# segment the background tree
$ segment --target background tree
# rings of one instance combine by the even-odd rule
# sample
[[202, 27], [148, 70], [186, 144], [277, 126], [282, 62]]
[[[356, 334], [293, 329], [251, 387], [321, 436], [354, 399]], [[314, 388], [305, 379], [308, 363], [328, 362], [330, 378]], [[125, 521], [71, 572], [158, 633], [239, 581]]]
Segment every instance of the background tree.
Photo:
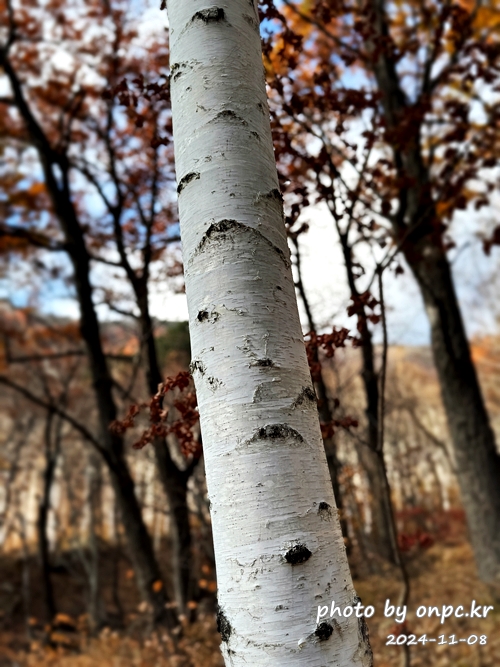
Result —
[[[288, 178], [316, 193], [314, 201], [326, 201], [343, 237], [347, 230], [357, 238], [356, 245], [366, 240], [390, 248], [377, 256], [381, 266], [388, 266], [400, 250], [418, 283], [430, 321], [432, 344], [457, 461], [457, 472], [481, 577], [493, 583], [498, 579], [500, 549], [498, 526], [500, 519], [499, 460], [492, 431], [473, 364], [447, 257], [449, 246], [448, 224], [455, 212], [468, 206], [483, 207], [497, 184], [491, 168], [497, 163], [498, 117], [491, 102], [492, 86], [498, 76], [498, 27], [495, 3], [486, 7], [453, 3], [408, 3], [369, 2], [362, 5], [284, 2], [286, 19], [268, 2], [263, 15], [281, 22], [283, 30], [273, 36], [274, 50], [268, 50], [275, 71], [276, 113], [280, 150]], [[355, 72], [363, 84], [353, 86], [348, 71]], [[316, 139], [319, 150], [310, 151], [307, 144]]]
[[[67, 252], [72, 267], [81, 320], [80, 332], [88, 355], [100, 421], [99, 451], [107, 465], [118, 500], [139, 585], [145, 599], [151, 603], [157, 619], [167, 619], [170, 624], [175, 623], [175, 614], [164, 606], [168, 600], [149, 536], [134, 491], [134, 483], [124, 456], [124, 443], [121, 435], [110, 430], [109, 426], [117, 417], [117, 407], [113, 392], [113, 378], [103, 350], [90, 275], [92, 257], [85, 238], [85, 212], [80, 213], [77, 199], [72, 190], [73, 172], [71, 138], [72, 132], [81, 133], [83, 129], [74, 126], [78, 112], [88, 115], [89, 107], [84, 105], [85, 93], [90, 93], [87, 104], [91, 105], [91, 98], [96, 89], [91, 83], [88, 91], [82, 84], [73, 86], [78, 69], [68, 73], [57, 69], [44, 85], [25, 88], [21, 77], [40, 73], [45, 44], [43, 38], [43, 18], [23, 11], [18, 12], [9, 5], [4, 8], [5, 23], [8, 27], [0, 53], [0, 63], [10, 84], [11, 94], [4, 102], [14, 110], [14, 116], [7, 116], [13, 124], [13, 138], [36, 149], [43, 175], [43, 192], [35, 186], [35, 190], [48, 198], [55, 219], [59, 226], [56, 240], [42, 233], [43, 245]], [[7, 225], [2, 235], [31, 240], [37, 243], [40, 238], [37, 228], [33, 239], [27, 227]], [[67, 44], [68, 39], [84, 38], [83, 30], [72, 33], [73, 27], [64, 22], [55, 28], [59, 42]], [[86, 8], [87, 20], [94, 21], [96, 16], [109, 17], [109, 8], [96, 3]], [[43, 114], [45, 126], [37, 119], [37, 114]], [[118, 9], [114, 18], [118, 20], [122, 15]], [[84, 60], [80, 67], [88, 65]]]
[[[30, 144], [5, 74], [0, 70], [0, 409], [0, 653], [9, 663], [71, 666], [83, 660], [91, 667], [115, 663], [218, 667], [222, 664], [216, 629], [214, 556], [203, 461], [192, 465], [200, 450], [196, 398], [186, 369], [189, 356], [187, 323], [164, 322], [161, 304], [171, 286], [182, 290], [169, 100], [170, 69], [165, 14], [157, 3], [129, 5], [51, 1], [49, 5], [13, 0], [14, 19], [22, 27], [10, 55], [31, 109], [55, 148], [68, 156], [70, 191], [90, 260], [90, 280], [102, 351], [108, 368], [126, 465], [134, 482], [134, 494], [163, 578], [153, 583], [180, 603], [182, 630], [152, 629], [149, 603], [140, 597], [121, 517], [101, 448], [98, 409], [85, 344], [80, 333], [72, 270], [36, 150]], [[388, 293], [390, 332], [394, 334], [413, 305], [407, 276], [392, 280], [406, 264], [390, 257], [399, 249], [386, 234], [390, 224], [381, 211], [387, 184], [377, 171], [381, 156], [392, 162], [386, 143], [360, 135], [384, 117], [377, 99], [362, 112], [357, 105], [372, 75], [357, 61], [346, 71], [338, 60], [336, 111], [330, 119], [319, 98], [332, 92], [314, 69], [335, 53], [325, 32], [324, 55], [316, 61], [321, 6], [313, 3], [282, 7], [288, 25], [306, 37], [301, 50], [290, 49], [291, 33], [280, 43], [280, 23], [273, 28], [272, 65], [287, 77], [287, 57], [295, 68], [283, 82], [283, 94], [298, 92], [292, 106], [300, 109], [301, 87], [315, 106], [313, 121], [307, 107], [298, 117], [281, 107], [280, 96], [271, 88], [274, 121], [291, 121], [285, 132], [274, 126], [293, 274], [299, 294], [310, 300], [304, 332], [312, 379], [304, 377], [317, 392], [323, 440], [341, 503], [350, 568], [364, 602], [376, 606], [369, 624], [375, 661], [399, 666], [402, 650], [386, 645], [388, 634], [429, 633], [428, 621], [414, 616], [417, 605], [461, 604], [468, 599], [492, 604], [486, 588], [476, 576], [454, 473], [455, 461], [429, 347], [392, 343], [386, 352], [380, 342], [379, 274]], [[467, 246], [450, 254], [459, 291], [469, 292], [468, 331], [478, 331], [470, 345], [494, 428], [500, 426], [497, 375], [499, 342], [492, 323], [498, 304], [494, 279], [477, 291], [478, 276], [457, 270], [473, 260], [473, 226], [491, 216], [490, 227], [483, 226], [476, 242], [478, 263], [483, 243], [491, 266], [497, 254], [492, 196], [480, 215], [453, 216], [457, 242]], [[373, 487], [365, 470], [369, 424], [382, 445], [397, 527], [397, 543], [412, 584], [407, 625], [399, 627], [381, 613], [387, 597], [396, 602], [401, 591], [398, 570], [378, 557], [388, 550], [377, 529]], [[187, 485], [178, 485], [187, 507], [192, 577], [183, 600], [174, 547], [177, 517], [172, 512], [155, 453], [156, 439], [172, 458], [172, 473], [193, 469]], [[434, 661], [450, 666], [478, 660], [495, 663], [498, 619], [490, 614], [480, 623], [488, 644], [443, 645]], [[364, 322], [371, 338], [379, 410], [368, 415], [362, 358], [369, 345], [356, 349]], [[290, 406], [293, 400], [279, 398], [290, 361], [280, 368], [252, 367], [249, 372], [269, 374], [269, 394]], [[327, 229], [325, 204], [307, 211], [319, 193], [328, 200], [329, 174], [333, 175], [334, 200]], [[338, 268], [346, 249], [356, 290], [348, 290]], [[57, 614], [47, 613], [43, 582], [51, 584]], [[447, 619], [448, 633], [464, 637], [463, 620]], [[330, 257], [312, 241], [317, 234], [330, 236]], [[147, 378], [155, 353], [163, 386]], [[201, 320], [198, 333], [212, 335], [220, 323]], [[415, 74], [402, 61], [396, 66], [406, 85]], [[429, 648], [419, 645], [410, 656], [415, 663], [425, 659]], [[314, 562], [312, 558], [289, 568], [294, 578]], [[0, 2], [0, 11], [6, 10], [0, 41], [8, 36], [8, 7]], [[333, 270], [339, 281], [328, 287], [322, 277]], [[202, 309], [219, 313], [220, 298]], [[196, 179], [181, 189], [181, 199], [198, 183]], [[276, 360], [272, 348], [255, 358]], [[348, 24], [342, 42], [352, 41], [353, 29]], [[260, 129], [241, 125], [239, 134], [245, 143], [246, 131]], [[252, 405], [256, 415], [265, 382]], [[240, 184], [247, 184], [246, 169], [242, 163]], [[311, 410], [308, 400], [292, 412]], [[173, 69], [174, 86], [184, 79]], [[408, 319], [406, 333], [417, 333]], [[208, 113], [199, 107], [196, 122]], [[343, 246], [334, 240], [337, 226]], [[220, 377], [210, 366], [208, 377]], [[260, 230], [269, 228], [264, 215]]]

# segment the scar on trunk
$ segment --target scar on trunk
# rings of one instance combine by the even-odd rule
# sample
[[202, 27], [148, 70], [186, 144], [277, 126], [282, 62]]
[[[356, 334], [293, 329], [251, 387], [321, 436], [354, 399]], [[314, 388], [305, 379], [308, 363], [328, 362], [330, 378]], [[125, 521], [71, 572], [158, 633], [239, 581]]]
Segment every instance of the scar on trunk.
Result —
[[221, 636], [222, 641], [228, 642], [232, 632], [232, 628], [229, 621], [225, 615], [223, 610], [217, 605], [217, 613], [216, 617], [217, 621], [217, 629]]
[[314, 389], [310, 387], [303, 387], [301, 391], [297, 397], [293, 402], [291, 406], [292, 408], [296, 408], [298, 406], [308, 402], [317, 403], [317, 398]]
[[236, 232], [252, 234], [257, 236], [275, 251], [288, 269], [290, 266], [290, 262], [283, 251], [275, 245], [260, 232], [252, 227], [241, 223], [233, 219], [224, 219], [210, 224], [202, 239], [195, 250], [188, 263], [192, 263], [194, 257], [205, 250], [209, 243], [217, 239], [225, 240], [228, 232]]
[[319, 641], [325, 641], [330, 638], [333, 633], [333, 628], [331, 624], [327, 622], [323, 622], [318, 625], [315, 631], [315, 635]]
[[197, 371], [199, 372], [202, 377], [205, 374], [206, 370], [205, 366], [202, 361], [198, 360], [194, 360], [190, 363], [189, 368], [192, 375]]
[[331, 506], [328, 503], [324, 502], [320, 502], [318, 508], [318, 514], [322, 520], [329, 520], [332, 516], [333, 515]]
[[[286, 424], [270, 424], [257, 429], [254, 433], [251, 438], [238, 445], [237, 449], [245, 448], [252, 445], [257, 442], [262, 440], [281, 441], [285, 440], [292, 441], [290, 444], [291, 447], [298, 446], [306, 442], [300, 433]], [[258, 386], [254, 394], [254, 402], [257, 403], [263, 398], [259, 395], [259, 388]]]
[[305, 544], [297, 544], [292, 547], [286, 552], [285, 556], [285, 560], [292, 565], [296, 565], [305, 562], [310, 558], [312, 554]]
[[255, 360], [257, 361], [251, 363], [250, 366], [255, 367], [253, 366], [260, 367], [276, 367], [276, 364], [269, 358], [262, 358], [262, 359]]
[[281, 216], [284, 220], [283, 198], [282, 194], [278, 188], [273, 188], [268, 192], [264, 193], [258, 192], [255, 198], [253, 203], [257, 206], [261, 203], [267, 203], [276, 202], [279, 208]]
[[208, 322], [215, 323], [219, 319], [220, 315], [217, 311], [211, 311], [203, 310], [199, 311], [196, 319], [200, 322]]
[[255, 30], [259, 29], [258, 28], [258, 24], [254, 17], [247, 15], [243, 15], [243, 19]]
[[207, 24], [211, 22], [215, 22], [224, 21], [225, 17], [224, 9], [215, 6], [196, 12], [191, 19], [193, 21], [200, 20]]
[[297, 440], [300, 442], [304, 442], [302, 435], [296, 430], [285, 424], [271, 424], [259, 429], [252, 439], [279, 439], [292, 438]]
[[187, 186], [187, 184], [194, 180], [200, 179], [200, 173], [198, 172], [191, 172], [182, 177], [178, 184], [177, 191], [179, 195], [183, 189]]
[[219, 387], [223, 385], [223, 382], [219, 379], [212, 376], [208, 377], [207, 381], [212, 391], [216, 391]]
[[358, 634], [360, 638], [360, 643], [364, 650], [365, 657], [366, 662], [362, 662], [369, 667], [373, 667], [373, 653], [369, 641], [369, 633], [367, 624], [365, 619], [362, 615], [358, 620]]
[[278, 188], [274, 188], [266, 193], [258, 193], [253, 203], [258, 203], [259, 201], [266, 200], [274, 200], [278, 201], [282, 203], [283, 201], [283, 197], [281, 193]]
[[186, 63], [173, 63], [170, 68], [170, 78], [175, 81], [182, 75], [182, 73], [181, 69], [186, 66]]
[[230, 109], [226, 109], [216, 114], [214, 118], [209, 121], [211, 123], [218, 121], [218, 120], [235, 121], [242, 125], [247, 126], [248, 124], [243, 118]]

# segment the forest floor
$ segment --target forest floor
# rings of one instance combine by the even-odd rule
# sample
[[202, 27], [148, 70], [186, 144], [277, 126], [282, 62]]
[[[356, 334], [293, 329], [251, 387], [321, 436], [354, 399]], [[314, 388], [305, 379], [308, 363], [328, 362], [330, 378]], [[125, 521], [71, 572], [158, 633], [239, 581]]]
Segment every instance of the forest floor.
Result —
[[[417, 556], [408, 565], [411, 587], [405, 628], [396, 626], [394, 618], [384, 618], [384, 607], [388, 598], [394, 606], [402, 588], [395, 576], [383, 577], [375, 575], [354, 583], [364, 605], [374, 605], [376, 612], [369, 622], [370, 638], [375, 658], [374, 667], [402, 667], [404, 647], [396, 645], [387, 645], [388, 637], [403, 632], [407, 635], [415, 635], [415, 644], [410, 647], [411, 667], [497, 667], [500, 663], [500, 604], [495, 604], [486, 586], [478, 580], [472, 552], [469, 543], [465, 542], [453, 545], [435, 545]], [[441, 616], [443, 606], [463, 607], [463, 613], [470, 613], [472, 601], [479, 605], [483, 616], [485, 605], [494, 607], [485, 618], [458, 618], [452, 615], [443, 622], [434, 615], [417, 618], [416, 612], [419, 607], [438, 607]], [[425, 640], [417, 641], [425, 636]]]
[[[471, 550], [464, 538], [451, 542], [441, 543], [407, 557], [411, 588], [405, 629], [395, 625], [395, 619], [383, 616], [387, 598], [395, 605], [401, 590], [397, 572], [389, 569], [384, 573], [356, 579], [355, 586], [364, 605], [374, 605], [375, 613], [368, 623], [376, 667], [403, 667], [404, 647], [386, 644], [388, 636], [403, 632], [415, 635], [415, 645], [411, 646], [411, 667], [497, 667], [500, 663], [500, 603], [483, 618], [449, 617], [443, 622], [434, 616], [417, 618], [415, 612], [419, 606], [438, 606], [440, 613], [443, 606], [464, 607], [464, 612], [470, 612], [472, 601], [481, 606], [494, 604], [486, 587], [478, 581]], [[129, 623], [126, 630], [116, 630], [106, 627], [94, 638], [75, 620], [75, 629], [71, 631], [71, 616], [67, 615], [66, 630], [52, 632], [52, 648], [43, 639], [37, 621], [33, 619], [29, 638], [22, 615], [18, 613], [7, 615], [12, 608], [12, 596], [0, 596], [0, 667], [157, 667], [223, 667], [219, 651], [219, 636], [216, 631], [214, 613], [201, 612], [195, 623], [184, 623], [181, 639], [147, 632], [147, 623], [141, 623], [141, 614], [128, 615]], [[6, 563], [1, 563], [2, 575], [1, 587], [17, 579], [20, 571], [9, 573]], [[126, 585], [132, 591], [133, 587], [124, 575], [120, 594], [126, 598]], [[61, 608], [66, 608], [61, 597], [63, 588], [59, 587], [58, 596]], [[417, 641], [423, 636], [437, 641]], [[67, 589], [68, 598], [77, 592]], [[482, 636], [487, 638], [484, 644], [479, 643]], [[457, 643], [451, 644], [453, 634]], [[128, 603], [133, 601], [129, 594]], [[441, 634], [448, 643], [444, 644]]]

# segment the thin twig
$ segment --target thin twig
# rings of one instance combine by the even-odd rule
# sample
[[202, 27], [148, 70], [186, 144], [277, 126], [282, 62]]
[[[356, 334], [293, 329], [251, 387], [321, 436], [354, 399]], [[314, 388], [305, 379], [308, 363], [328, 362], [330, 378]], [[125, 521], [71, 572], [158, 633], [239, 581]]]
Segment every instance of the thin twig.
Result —
[[379, 429], [377, 446], [378, 452], [383, 453], [384, 445], [384, 428], [385, 406], [385, 393], [387, 365], [388, 347], [388, 339], [386, 313], [383, 285], [383, 269], [380, 265], [377, 270], [379, 293], [379, 300], [381, 312], [381, 319], [383, 339], [382, 348], [382, 354], [381, 367], [379, 373], [379, 412], [378, 425]]
[[[388, 342], [386, 311], [383, 287], [383, 267], [379, 264], [377, 271], [379, 290], [379, 299], [381, 311], [381, 318], [383, 337], [381, 367], [379, 373], [379, 409], [377, 454], [379, 455], [385, 477], [384, 481], [389, 505], [388, 509], [391, 528], [393, 535], [393, 546], [396, 563], [400, 570], [402, 581], [402, 588], [399, 606], [407, 605], [410, 593], [410, 582], [408, 572], [399, 545], [396, 519], [391, 497], [391, 491], [383, 454], [384, 446], [385, 395], [386, 376], [387, 372]], [[403, 654], [403, 667], [410, 667], [411, 659], [409, 646], [405, 642]]]
[[43, 400], [24, 387], [11, 380], [4, 375], [0, 375], [0, 384], [7, 386], [24, 396], [33, 403], [49, 411], [53, 411], [70, 424], [73, 428], [79, 432], [102, 454], [107, 454], [106, 451], [99, 442], [86, 427], [65, 411], [58, 406]]

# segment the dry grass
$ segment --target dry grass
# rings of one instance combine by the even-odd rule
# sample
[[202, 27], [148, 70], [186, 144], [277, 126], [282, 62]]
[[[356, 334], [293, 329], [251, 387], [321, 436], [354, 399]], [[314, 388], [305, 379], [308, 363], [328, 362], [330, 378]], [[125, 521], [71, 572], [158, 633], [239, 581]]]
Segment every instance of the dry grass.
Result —
[[[479, 604], [494, 604], [486, 587], [478, 581], [469, 545], [463, 542], [455, 545], [437, 545], [415, 557], [409, 567], [412, 581], [412, 586], [406, 632], [436, 638], [442, 634], [465, 638], [474, 634], [488, 636], [486, 646], [469, 646], [463, 642], [454, 646], [431, 644], [412, 647], [411, 667], [497, 667], [500, 663], [500, 608], [495, 609], [486, 619], [448, 618], [442, 626], [437, 618], [416, 619], [415, 612], [419, 605], [462, 605], [467, 608], [473, 599]], [[219, 652], [219, 638], [216, 632], [214, 616], [208, 615], [190, 625], [185, 623], [182, 638], [176, 641], [166, 635], [151, 635], [147, 638], [135, 637], [106, 629], [96, 638], [79, 635], [73, 648], [49, 648], [36, 641], [32, 642], [30, 649], [23, 648], [23, 637], [12, 632], [0, 634], [0, 667], [120, 667], [222, 667], [223, 663]], [[376, 612], [369, 624], [376, 667], [401, 667], [403, 650], [400, 646], [385, 646], [387, 636], [396, 630], [394, 620], [384, 618], [383, 613], [386, 598], [396, 601], [400, 589], [396, 571], [388, 571], [384, 576], [375, 575], [356, 582], [356, 587], [365, 605], [375, 605]]]
[[[423, 554], [409, 567], [411, 578], [411, 593], [409, 602], [406, 634], [415, 634], [417, 638], [425, 634], [430, 638], [437, 638], [441, 635], [455, 635], [457, 639], [483, 635], [487, 636], [487, 644], [480, 647], [478, 643], [469, 646], [464, 642], [454, 645], [439, 645], [435, 643], [420, 644], [411, 647], [411, 667], [497, 667], [500, 663], [500, 604], [483, 619], [458, 618], [450, 617], [442, 624], [440, 618], [417, 618], [415, 612], [420, 605], [441, 607], [447, 605], [470, 607], [472, 600], [481, 605], [495, 605], [491, 595], [486, 586], [478, 580], [470, 547], [466, 542], [456, 545], [443, 547], [436, 545]], [[394, 574], [389, 577], [374, 576], [357, 583], [357, 590], [365, 605], [372, 604], [377, 611], [369, 623], [370, 633], [376, 667], [399, 667], [402, 663], [403, 647], [386, 645], [388, 635], [400, 631], [393, 620], [384, 618], [385, 599], [390, 598], [392, 605], [396, 601], [401, 588]]]
[[15, 638], [11, 635], [0, 635], [3, 647], [0, 646], [0, 667], [93, 667], [202, 667], [224, 667], [219, 648], [219, 638], [215, 630], [213, 617], [207, 617], [190, 625], [184, 625], [182, 639], [174, 641], [172, 637], [155, 633], [145, 639], [137, 639], [105, 629], [95, 638], [80, 636], [72, 648], [51, 648], [36, 641], [32, 642], [29, 651], [15, 651], [4, 644], [14, 644]]

